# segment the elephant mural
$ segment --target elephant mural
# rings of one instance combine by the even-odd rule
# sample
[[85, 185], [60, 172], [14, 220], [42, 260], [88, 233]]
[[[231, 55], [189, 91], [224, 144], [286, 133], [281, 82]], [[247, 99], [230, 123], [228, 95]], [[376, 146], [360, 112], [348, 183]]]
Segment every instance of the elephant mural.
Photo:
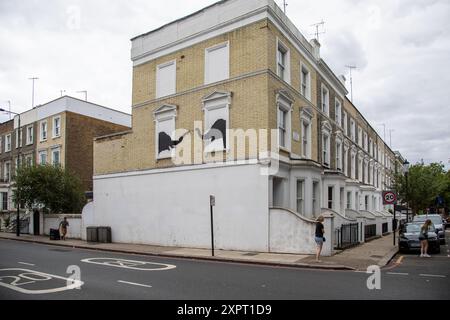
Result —
[[207, 132], [203, 135], [202, 135], [200, 130], [197, 127], [196, 131], [199, 136], [204, 140], [211, 140], [211, 142], [215, 141], [217, 139], [222, 139], [223, 141], [223, 146], [225, 150], [227, 145], [226, 136], [226, 120], [222, 119], [218, 119]]

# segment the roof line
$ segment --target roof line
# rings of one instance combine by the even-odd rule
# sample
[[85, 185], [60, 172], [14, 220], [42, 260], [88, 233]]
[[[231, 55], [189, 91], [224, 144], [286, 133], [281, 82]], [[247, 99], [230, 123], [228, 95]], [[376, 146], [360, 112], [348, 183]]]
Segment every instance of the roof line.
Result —
[[214, 3], [190, 14], [170, 22], [150, 31], [134, 37], [130, 39], [132, 41], [136, 40], [138, 38], [149, 35], [150, 34], [158, 31], [170, 25], [181, 21], [187, 19], [200, 13], [212, 7], [230, 1], [228, 0], [221, 0], [219, 1]]
[[131, 116], [131, 114], [118, 110], [108, 107], [92, 102], [84, 100], [74, 97], [66, 95], [65, 95], [63, 96], [62, 96], [47, 102], [43, 104], [38, 105], [31, 109], [29, 109], [20, 113], [21, 114], [25, 113], [34, 109], [39, 108], [64, 98], [68, 98], [76, 100], [82, 102], [90, 104], [106, 109], [116, 112], [121, 113], [125, 115]]

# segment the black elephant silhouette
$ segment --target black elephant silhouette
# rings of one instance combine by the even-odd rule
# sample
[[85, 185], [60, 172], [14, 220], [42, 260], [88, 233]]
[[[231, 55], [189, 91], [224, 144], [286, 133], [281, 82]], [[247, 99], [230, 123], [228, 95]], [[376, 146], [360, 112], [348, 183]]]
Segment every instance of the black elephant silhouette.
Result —
[[226, 121], [223, 119], [218, 119], [208, 131], [203, 135], [202, 135], [200, 130], [197, 127], [196, 130], [197, 134], [204, 140], [211, 140], [211, 142], [215, 141], [217, 139], [222, 139], [223, 141], [223, 146], [225, 150], [226, 148]]
[[166, 133], [165, 132], [161, 132], [159, 133], [158, 142], [158, 154], [159, 154], [164, 151], [170, 151], [183, 141], [184, 137], [190, 132], [188, 131], [181, 137], [177, 140], [172, 140], [170, 136]]

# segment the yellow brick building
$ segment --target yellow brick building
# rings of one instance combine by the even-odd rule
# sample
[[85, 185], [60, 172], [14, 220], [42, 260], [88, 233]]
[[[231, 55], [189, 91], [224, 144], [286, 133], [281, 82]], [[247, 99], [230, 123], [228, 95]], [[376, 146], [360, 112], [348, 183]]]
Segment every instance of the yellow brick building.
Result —
[[[389, 187], [392, 177], [389, 163], [395, 160], [394, 154], [351, 102], [346, 98], [347, 92], [344, 79], [335, 75], [320, 56], [320, 44], [315, 40], [308, 41], [272, 0], [229, 0], [218, 2], [200, 11], [132, 39], [133, 83], [133, 118], [131, 131], [97, 138], [94, 143], [94, 172], [95, 218], [98, 223], [112, 225], [115, 241], [167, 245], [206, 247], [209, 243], [208, 201], [211, 194], [217, 198], [218, 234], [217, 243], [220, 248], [230, 249], [287, 252], [311, 252], [315, 245], [308, 236], [300, 242], [292, 226], [309, 234], [314, 218], [321, 214], [326, 215], [330, 232], [343, 224], [364, 219], [375, 224], [379, 235], [390, 217], [381, 203], [381, 191]], [[131, 226], [119, 217], [126, 211], [133, 225], [140, 225], [131, 233]], [[333, 246], [326, 251], [332, 255]]]

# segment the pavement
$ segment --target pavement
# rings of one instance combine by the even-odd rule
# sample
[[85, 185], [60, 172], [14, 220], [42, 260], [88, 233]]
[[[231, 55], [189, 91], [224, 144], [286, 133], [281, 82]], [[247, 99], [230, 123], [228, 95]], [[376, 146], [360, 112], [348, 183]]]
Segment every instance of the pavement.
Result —
[[194, 259], [201, 260], [212, 260], [216, 261], [278, 266], [332, 270], [367, 270], [367, 266], [376, 265], [382, 267], [388, 264], [398, 251], [397, 246], [393, 246], [392, 235], [388, 235], [340, 252], [330, 257], [321, 257], [319, 263], [315, 261], [315, 255], [266, 253], [222, 250], [215, 250], [215, 256], [211, 257], [211, 250], [207, 249], [168, 247], [145, 245], [113, 243], [109, 244], [97, 243], [90, 243], [81, 240], [71, 239], [56, 241], [49, 240], [49, 236], [39, 236], [23, 234], [18, 237], [14, 234], [0, 232], [0, 239], [16, 240], [58, 246], [87, 249], [113, 252], [165, 257]]

